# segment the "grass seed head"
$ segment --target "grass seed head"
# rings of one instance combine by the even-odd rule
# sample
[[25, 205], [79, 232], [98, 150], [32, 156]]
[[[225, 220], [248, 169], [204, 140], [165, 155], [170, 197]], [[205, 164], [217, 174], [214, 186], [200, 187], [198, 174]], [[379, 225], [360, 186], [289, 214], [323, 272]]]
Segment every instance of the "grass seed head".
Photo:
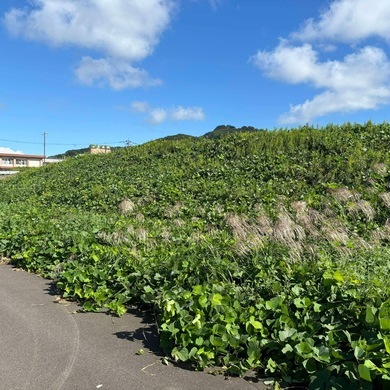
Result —
[[329, 220], [321, 229], [328, 241], [333, 242], [342, 243], [340, 244], [346, 245], [350, 238], [350, 236], [348, 230], [344, 227], [336, 220]]
[[133, 202], [129, 199], [124, 199], [119, 203], [118, 208], [121, 214], [126, 215], [128, 215], [132, 213], [135, 207], [135, 203]]
[[137, 213], [135, 217], [136, 220], [140, 222], [144, 222], [145, 220], [145, 216], [141, 213]]
[[165, 209], [164, 212], [164, 216], [168, 218], [171, 218], [179, 216], [180, 212], [180, 211], [183, 207], [183, 203], [181, 202], [179, 202], [174, 205]]
[[172, 235], [171, 231], [167, 228], [163, 228], [162, 232], [161, 233], [161, 237], [163, 241], [167, 243], [171, 241]]
[[382, 176], [385, 176], [387, 174], [388, 170], [386, 164], [382, 163], [378, 163], [374, 165], [373, 164], [372, 168], [376, 173]]
[[304, 229], [301, 226], [294, 222], [290, 215], [287, 212], [283, 211], [278, 215], [274, 228], [274, 238], [278, 241], [285, 244], [290, 245], [297, 241], [302, 241], [306, 236]]
[[260, 234], [259, 231], [258, 226], [254, 224], [249, 224], [243, 217], [233, 214], [231, 214], [226, 217], [226, 222], [231, 229], [236, 243], [235, 246], [236, 253], [240, 255], [244, 255], [249, 253], [254, 250], [262, 246], [264, 241], [264, 235]]
[[386, 207], [390, 208], [390, 194], [389, 192], [386, 192], [379, 194], [379, 196], [382, 200]]
[[179, 218], [177, 218], [173, 220], [173, 224], [178, 227], [181, 227], [185, 226], [186, 222], [185, 224], [185, 221]]
[[368, 201], [363, 200], [359, 200], [359, 201], [351, 203], [348, 206], [348, 211], [352, 214], [356, 216], [360, 213], [361, 213], [369, 220], [373, 220], [373, 219], [375, 215], [375, 211], [374, 209]]
[[330, 192], [335, 199], [342, 203], [350, 202], [351, 201], [360, 199], [360, 198], [359, 194], [353, 192], [346, 188], [340, 188], [338, 189], [334, 189], [330, 190]]

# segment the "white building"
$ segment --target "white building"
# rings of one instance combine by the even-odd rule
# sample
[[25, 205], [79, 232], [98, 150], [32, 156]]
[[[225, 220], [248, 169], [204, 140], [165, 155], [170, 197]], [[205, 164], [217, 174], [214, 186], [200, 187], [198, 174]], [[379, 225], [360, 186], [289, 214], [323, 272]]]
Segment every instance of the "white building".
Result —
[[32, 167], [40, 167], [47, 164], [63, 161], [58, 159], [45, 159], [43, 155], [34, 155], [6, 153], [0, 153], [0, 176], [5, 176], [17, 173], [17, 168]]
[[20, 154], [4, 153], [0, 153], [0, 170], [7, 170], [16, 168], [27, 167], [39, 167], [43, 165], [44, 157], [43, 155], [34, 155]]

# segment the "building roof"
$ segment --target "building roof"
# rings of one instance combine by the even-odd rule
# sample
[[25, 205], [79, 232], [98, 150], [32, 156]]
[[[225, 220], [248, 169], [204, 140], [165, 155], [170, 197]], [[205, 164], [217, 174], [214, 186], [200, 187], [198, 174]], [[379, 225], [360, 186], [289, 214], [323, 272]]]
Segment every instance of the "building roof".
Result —
[[44, 159], [44, 156], [42, 155], [32, 155], [26, 154], [8, 153], [0, 153], [0, 158], [5, 157], [18, 158], [43, 159]]

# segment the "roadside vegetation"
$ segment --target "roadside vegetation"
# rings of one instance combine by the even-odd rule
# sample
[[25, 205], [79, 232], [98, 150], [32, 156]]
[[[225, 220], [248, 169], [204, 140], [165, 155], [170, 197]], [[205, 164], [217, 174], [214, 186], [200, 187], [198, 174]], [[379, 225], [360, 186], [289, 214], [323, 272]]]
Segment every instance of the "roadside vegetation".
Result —
[[53, 279], [66, 297], [80, 300], [85, 310], [107, 309], [120, 316], [132, 304], [155, 312], [162, 348], [177, 361], [191, 362], [199, 368], [218, 366], [222, 372], [243, 375], [247, 370], [255, 369], [261, 378], [272, 378], [275, 386], [303, 384], [311, 389], [377, 389], [390, 387], [390, 124], [368, 124], [330, 125], [321, 129], [306, 127], [293, 130], [221, 132], [201, 138], [182, 137], [158, 140], [139, 146], [120, 149], [106, 155], [81, 155], [57, 164], [23, 172], [0, 182], [0, 251], [15, 264]]

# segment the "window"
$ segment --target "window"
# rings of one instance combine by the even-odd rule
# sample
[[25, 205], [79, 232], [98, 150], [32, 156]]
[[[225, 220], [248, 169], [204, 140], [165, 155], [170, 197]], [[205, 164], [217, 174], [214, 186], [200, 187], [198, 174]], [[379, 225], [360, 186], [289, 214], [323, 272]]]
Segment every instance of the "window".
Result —
[[16, 160], [16, 165], [19, 166], [27, 166], [27, 161], [28, 160], [19, 158], [17, 159]]
[[2, 165], [5, 166], [13, 166], [13, 160], [12, 158], [4, 157], [2, 159]]

